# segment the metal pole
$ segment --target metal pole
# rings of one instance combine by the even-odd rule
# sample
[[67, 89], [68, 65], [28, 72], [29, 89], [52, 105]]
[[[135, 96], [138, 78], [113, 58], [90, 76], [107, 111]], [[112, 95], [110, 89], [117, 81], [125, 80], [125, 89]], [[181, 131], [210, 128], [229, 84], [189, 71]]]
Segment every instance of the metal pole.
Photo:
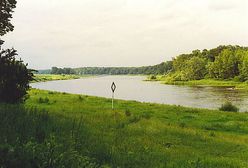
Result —
[[114, 108], [114, 92], [112, 92], [112, 111]]

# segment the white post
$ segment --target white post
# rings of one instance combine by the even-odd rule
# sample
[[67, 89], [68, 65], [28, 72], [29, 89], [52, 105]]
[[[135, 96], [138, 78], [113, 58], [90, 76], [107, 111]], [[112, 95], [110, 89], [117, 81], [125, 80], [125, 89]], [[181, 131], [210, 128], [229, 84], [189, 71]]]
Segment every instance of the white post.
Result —
[[112, 111], [114, 108], [114, 92], [112, 92]]

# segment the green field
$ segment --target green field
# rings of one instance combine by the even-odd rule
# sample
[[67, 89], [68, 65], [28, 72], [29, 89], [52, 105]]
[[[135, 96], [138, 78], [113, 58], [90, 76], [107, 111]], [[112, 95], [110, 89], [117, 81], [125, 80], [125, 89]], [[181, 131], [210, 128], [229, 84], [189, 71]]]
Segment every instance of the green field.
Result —
[[242, 113], [224, 112], [201, 109], [186, 108], [178, 106], [163, 105], [120, 100], [116, 101], [116, 109], [111, 111], [111, 100], [104, 98], [36, 90], [29, 91], [30, 97], [24, 105], [12, 105], [0, 104], [0, 115], [1, 119], [0, 126], [0, 163], [8, 167], [121, 167], [125, 168], [130, 167], [170, 167], [198, 167], [210, 168], [213, 167], [248, 167], [248, 113]]
[[34, 81], [35, 82], [43, 82], [48, 81], [59, 80], [63, 80], [78, 79], [83, 77], [87, 77], [86, 76], [76, 75], [64, 75], [48, 74], [35, 74]]
[[197, 86], [211, 86], [228, 87], [233, 87], [237, 89], [243, 89], [247, 90], [248, 88], [248, 83], [246, 82], [239, 82], [232, 80], [224, 80], [206, 79], [197, 80], [185, 81], [175, 81], [171, 80], [165, 76], [161, 75], [157, 75], [156, 78], [152, 77], [155, 79], [151, 79], [151, 76], [146, 79], [146, 81], [159, 81], [163, 84], [176, 85], [180, 85]]

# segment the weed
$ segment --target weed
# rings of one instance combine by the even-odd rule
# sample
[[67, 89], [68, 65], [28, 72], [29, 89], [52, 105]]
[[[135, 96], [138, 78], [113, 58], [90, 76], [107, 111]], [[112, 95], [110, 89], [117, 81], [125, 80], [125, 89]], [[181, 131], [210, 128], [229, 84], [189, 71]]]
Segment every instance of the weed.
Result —
[[49, 98], [47, 97], [44, 98], [40, 97], [39, 96], [38, 103], [44, 104], [48, 104], [49, 102]]
[[79, 94], [78, 99], [79, 101], [83, 101], [85, 99], [80, 95]]
[[182, 122], [180, 124], [179, 122], [179, 126], [182, 128], [185, 128], [186, 127], [186, 123]]
[[238, 112], [239, 110], [239, 108], [234, 105], [230, 102], [229, 101], [225, 103], [219, 108], [219, 110], [224, 111], [234, 112]]
[[129, 117], [132, 115], [129, 109], [127, 109], [125, 110], [125, 114], [128, 118]]

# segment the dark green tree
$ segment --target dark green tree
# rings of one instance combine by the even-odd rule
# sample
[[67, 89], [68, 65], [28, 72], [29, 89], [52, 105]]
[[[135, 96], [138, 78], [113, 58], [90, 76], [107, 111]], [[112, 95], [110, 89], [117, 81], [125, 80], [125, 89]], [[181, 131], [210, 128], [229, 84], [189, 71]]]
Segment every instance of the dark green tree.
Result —
[[[2, 36], [8, 32], [11, 31], [13, 31], [14, 27], [10, 22], [10, 20], [12, 17], [13, 10], [16, 6], [16, 0], [0, 0], [0, 36]], [[0, 38], [0, 46], [1, 44], [2, 46], [3, 42]]]

